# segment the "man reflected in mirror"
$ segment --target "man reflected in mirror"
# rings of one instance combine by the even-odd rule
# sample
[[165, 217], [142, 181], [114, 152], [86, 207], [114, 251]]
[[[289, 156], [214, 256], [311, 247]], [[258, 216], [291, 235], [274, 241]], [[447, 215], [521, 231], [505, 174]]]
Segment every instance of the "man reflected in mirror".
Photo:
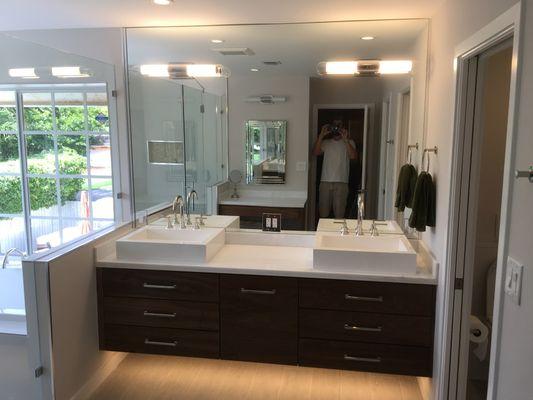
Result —
[[358, 156], [357, 150], [354, 141], [350, 139], [349, 132], [344, 126], [341, 118], [336, 118], [330, 123], [322, 126], [320, 133], [315, 143], [313, 151], [315, 156], [324, 155], [319, 190], [319, 214], [320, 218], [327, 218], [333, 209], [334, 217], [338, 219], [344, 218], [346, 209], [346, 204], [349, 191], [349, 186], [350, 160], [356, 160]]

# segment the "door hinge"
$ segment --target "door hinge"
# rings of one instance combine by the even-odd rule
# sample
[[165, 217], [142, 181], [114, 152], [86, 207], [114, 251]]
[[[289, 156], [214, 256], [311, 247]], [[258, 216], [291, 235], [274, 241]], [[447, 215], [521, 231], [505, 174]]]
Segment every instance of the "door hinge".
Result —
[[202, 103], [202, 105], [200, 105], [200, 113], [203, 113], [201, 114], [205, 113], [205, 107]]
[[118, 98], [118, 94], [117, 90], [112, 90], [111, 93], [112, 97], [116, 98], [117, 96]]
[[455, 278], [455, 282], [454, 289], [457, 290], [463, 290], [463, 286], [464, 282], [463, 278]]
[[125, 197], [125, 193], [123, 192], [120, 192], [116, 193], [116, 198], [119, 199], [123, 199]]
[[38, 378], [44, 374], [44, 368], [41, 366], [39, 366], [39, 367], [35, 369], [34, 374], [35, 374], [35, 378]]

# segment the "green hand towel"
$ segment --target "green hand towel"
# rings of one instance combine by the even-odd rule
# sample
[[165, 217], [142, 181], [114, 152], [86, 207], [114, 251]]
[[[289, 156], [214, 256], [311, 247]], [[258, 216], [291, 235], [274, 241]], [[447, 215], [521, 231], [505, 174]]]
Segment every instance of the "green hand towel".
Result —
[[403, 212], [406, 207], [412, 208], [412, 204], [417, 177], [416, 170], [413, 165], [409, 164], [405, 164], [400, 170], [398, 181], [397, 191], [396, 196], [395, 206], [399, 211]]
[[426, 230], [426, 226], [434, 227], [436, 220], [436, 189], [431, 176], [429, 173], [423, 171], [420, 174], [416, 182], [413, 200], [411, 217], [409, 219], [409, 226], [420, 232], [424, 232]]

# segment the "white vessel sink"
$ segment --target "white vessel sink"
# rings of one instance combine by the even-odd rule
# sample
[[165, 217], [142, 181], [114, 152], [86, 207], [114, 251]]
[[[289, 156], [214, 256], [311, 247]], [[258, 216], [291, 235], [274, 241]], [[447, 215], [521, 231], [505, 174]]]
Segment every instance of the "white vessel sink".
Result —
[[[332, 219], [320, 218], [317, 227], [317, 232], [340, 232], [342, 225], [343, 219]], [[376, 221], [376, 225], [379, 233], [392, 234], [396, 234], [403, 235], [402, 230], [396, 221], [390, 220], [384, 221]], [[357, 223], [357, 219], [347, 219], [346, 222], [348, 227], [351, 232], [355, 232], [355, 230]], [[372, 220], [363, 220], [363, 229], [365, 232], [369, 232], [372, 224]]]
[[397, 274], [408, 273], [415, 273], [417, 267], [416, 260], [417, 256], [415, 251], [405, 236], [381, 236], [373, 237], [369, 235], [356, 237], [352, 234], [343, 237], [339, 234], [317, 233], [313, 253], [313, 265], [315, 269], [338, 271], [344, 271], [377, 272]]
[[[204, 216], [204, 227], [211, 228], [223, 228], [240, 229], [240, 220], [239, 216], [213, 215], [208, 216]], [[152, 225], [162, 226], [167, 227], [167, 218], [161, 218], [152, 223]], [[190, 218], [192, 223], [194, 224], [195, 218], [201, 216], [197, 214], [191, 214]]]
[[163, 227], [157, 226], [149, 226], [137, 230], [116, 241], [116, 254], [118, 259], [136, 261], [159, 261], [201, 263], [209, 260], [225, 245], [225, 232], [223, 228], [203, 228], [199, 230], [188, 229], [184, 230], [173, 229], [169, 230]]

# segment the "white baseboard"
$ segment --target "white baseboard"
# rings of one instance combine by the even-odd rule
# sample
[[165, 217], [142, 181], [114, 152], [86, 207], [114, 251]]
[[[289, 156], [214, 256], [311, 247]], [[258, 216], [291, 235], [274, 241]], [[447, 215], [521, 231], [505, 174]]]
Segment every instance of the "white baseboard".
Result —
[[433, 390], [432, 386], [432, 379], [428, 377], [417, 377], [417, 381], [421, 395], [422, 395], [423, 400], [434, 400], [432, 394]]
[[89, 398], [96, 390], [107, 378], [118, 366], [124, 359], [129, 353], [111, 352], [108, 360], [101, 368], [96, 371], [93, 375], [78, 391], [74, 396], [72, 396], [71, 400], [85, 400]]

